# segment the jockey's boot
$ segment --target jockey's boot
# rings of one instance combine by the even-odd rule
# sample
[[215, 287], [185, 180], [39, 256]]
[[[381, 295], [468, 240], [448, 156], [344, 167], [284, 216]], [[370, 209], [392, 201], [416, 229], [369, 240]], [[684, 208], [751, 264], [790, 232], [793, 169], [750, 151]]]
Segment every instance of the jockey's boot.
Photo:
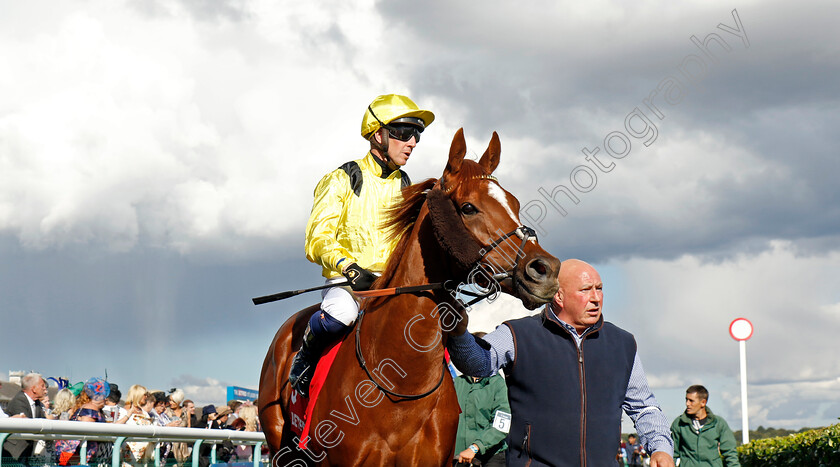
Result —
[[317, 310], [311, 317], [304, 333], [302, 346], [293, 361], [289, 377], [290, 385], [305, 397], [309, 398], [309, 386], [319, 359], [324, 350], [347, 333], [351, 328], [321, 310]]
[[294, 359], [291, 368], [289, 378], [290, 385], [305, 397], [309, 398], [309, 386], [318, 360], [324, 347], [324, 335], [319, 339], [312, 333], [311, 326], [308, 324], [303, 337], [303, 342], [300, 349]]

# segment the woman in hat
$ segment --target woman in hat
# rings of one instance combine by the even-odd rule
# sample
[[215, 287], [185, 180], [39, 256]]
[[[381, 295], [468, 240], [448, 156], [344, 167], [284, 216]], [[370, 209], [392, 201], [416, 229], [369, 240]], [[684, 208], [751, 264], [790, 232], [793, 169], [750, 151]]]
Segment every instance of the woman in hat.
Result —
[[[105, 423], [105, 419], [102, 410], [106, 398], [110, 392], [110, 387], [107, 382], [100, 378], [95, 377], [87, 381], [84, 385], [83, 390], [76, 399], [74, 409], [68, 420]], [[79, 445], [80, 440], [57, 440], [56, 445], [56, 452], [57, 460], [60, 465], [67, 465], [75, 455]], [[88, 442], [87, 453], [87, 462], [89, 462], [98, 449], [98, 442]]]
[[[217, 409], [213, 404], [205, 406], [202, 410], [202, 417], [197, 426], [198, 428], [213, 429], [222, 429], [226, 427], [225, 423], [229, 414], [233, 411], [227, 406], [221, 406]], [[206, 467], [210, 465], [210, 455], [213, 444], [217, 444], [216, 453], [216, 457], [219, 462], [227, 462], [233, 452], [233, 445], [229, 440], [219, 443], [205, 443], [200, 447], [199, 466]]]

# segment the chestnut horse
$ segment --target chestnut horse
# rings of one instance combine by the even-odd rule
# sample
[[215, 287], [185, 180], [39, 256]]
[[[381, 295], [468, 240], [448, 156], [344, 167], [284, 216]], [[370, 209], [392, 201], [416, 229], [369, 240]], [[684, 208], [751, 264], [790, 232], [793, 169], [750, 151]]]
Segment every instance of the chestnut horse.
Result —
[[557, 274], [560, 262], [540, 247], [532, 230], [519, 223], [519, 201], [501, 187], [491, 174], [500, 161], [500, 142], [496, 132], [479, 162], [464, 159], [466, 144], [461, 128], [454, 137], [446, 167], [440, 180], [429, 180], [403, 189], [404, 201], [395, 209], [387, 227], [401, 237], [382, 275], [373, 286], [377, 289], [433, 284], [425, 290], [365, 300], [354, 330], [345, 337], [312, 410], [307, 448], [301, 448], [290, 428], [288, 407], [291, 393], [288, 378], [291, 362], [300, 344], [307, 320], [318, 306], [307, 308], [289, 318], [278, 331], [268, 351], [262, 369], [258, 401], [261, 424], [272, 454], [272, 467], [313, 464], [350, 466], [367, 465], [442, 466], [452, 464], [459, 409], [455, 390], [443, 356], [447, 334], [463, 316], [464, 304], [448, 284], [478, 283], [474, 277], [483, 276], [482, 287], [499, 289], [519, 298], [530, 310], [550, 300], [558, 288]]

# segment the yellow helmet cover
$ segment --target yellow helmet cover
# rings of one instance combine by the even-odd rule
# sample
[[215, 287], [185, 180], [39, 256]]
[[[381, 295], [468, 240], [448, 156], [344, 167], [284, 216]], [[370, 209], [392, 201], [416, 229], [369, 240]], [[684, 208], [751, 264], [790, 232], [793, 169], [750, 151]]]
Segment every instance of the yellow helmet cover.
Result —
[[[381, 127], [380, 122], [387, 124], [397, 119], [408, 117], [413, 117], [421, 119], [426, 127], [430, 125], [435, 119], [433, 112], [421, 109], [409, 98], [405, 96], [394, 94], [380, 95], [370, 104], [369, 109], [366, 109], [363, 118], [361, 128], [361, 135], [366, 139]], [[375, 115], [371, 115], [371, 109]]]

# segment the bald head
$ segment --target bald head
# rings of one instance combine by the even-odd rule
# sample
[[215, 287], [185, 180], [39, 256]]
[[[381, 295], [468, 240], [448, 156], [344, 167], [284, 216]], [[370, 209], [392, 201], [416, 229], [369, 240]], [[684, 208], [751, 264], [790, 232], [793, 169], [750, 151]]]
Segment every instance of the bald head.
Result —
[[553, 305], [554, 310], [559, 319], [573, 326], [580, 334], [589, 327], [597, 323], [601, 316], [601, 308], [603, 301], [602, 282], [599, 274], [591, 265], [583, 261], [575, 259], [569, 259], [562, 262], [558, 275], [558, 279], [560, 286], [554, 298]]
[[561, 262], [561, 266], [558, 273], [558, 280], [561, 286], [566, 282], [573, 280], [580, 271], [587, 269], [593, 271], [595, 271], [593, 267], [584, 261], [577, 259], [567, 259]]

